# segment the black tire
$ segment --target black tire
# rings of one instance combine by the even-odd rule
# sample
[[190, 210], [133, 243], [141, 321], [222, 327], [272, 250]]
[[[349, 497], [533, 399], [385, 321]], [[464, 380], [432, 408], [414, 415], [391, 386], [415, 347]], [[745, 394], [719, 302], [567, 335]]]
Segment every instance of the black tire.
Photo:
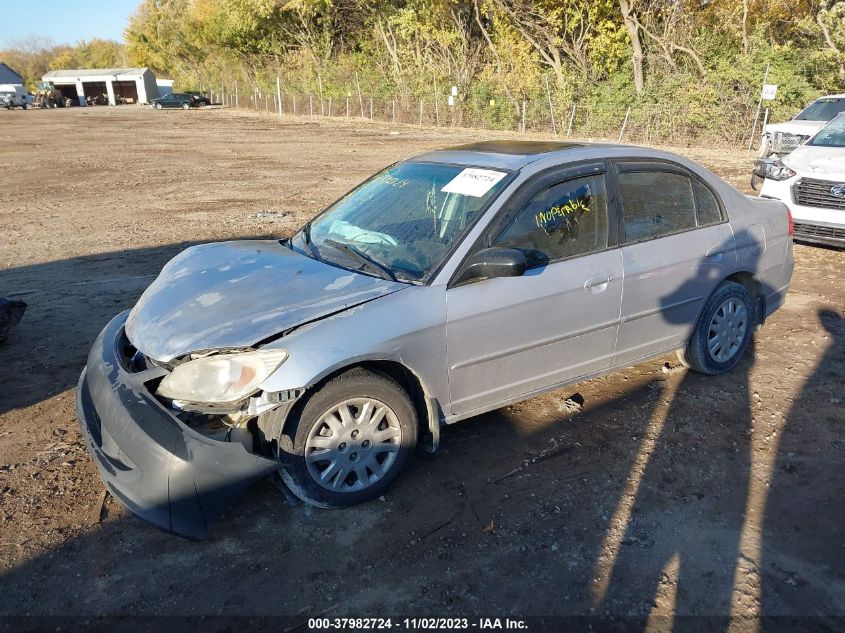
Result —
[[[314, 506], [325, 508], [342, 508], [371, 500], [382, 495], [408, 465], [417, 443], [418, 423], [416, 412], [409, 396], [399, 384], [388, 376], [358, 368], [349, 371], [326, 382], [303, 403], [294, 409], [278, 442], [288, 466], [280, 471], [282, 480], [297, 497]], [[307, 444], [311, 430], [323, 425], [323, 416], [345, 401], [366, 398], [385, 404], [395, 416], [394, 423], [398, 423], [400, 434], [397, 440], [398, 449], [389, 467], [379, 478], [362, 489], [336, 492], [318, 483], [309, 469], [306, 459]], [[359, 476], [350, 472], [347, 481], [354, 485]], [[362, 444], [358, 450], [350, 441], [351, 451], [363, 450]], [[370, 477], [376, 477], [375, 472], [366, 471]], [[356, 453], [349, 453], [349, 459]], [[332, 467], [326, 465], [326, 472]]]
[[[714, 290], [706, 301], [686, 348], [677, 352], [678, 357], [683, 365], [698, 372], [709, 375], [715, 375], [727, 372], [737, 364], [748, 345], [755, 325], [756, 312], [752, 297], [743, 285], [730, 281], [724, 281]], [[710, 350], [708, 344], [711, 339], [711, 327], [718, 312], [730, 301], [741, 303], [745, 310], [744, 333], [734, 349], [729, 350], [730, 357], [719, 361]]]
[[163, 107], [164, 106], [160, 103], [156, 103], [155, 106], [156, 109], [161, 110]]

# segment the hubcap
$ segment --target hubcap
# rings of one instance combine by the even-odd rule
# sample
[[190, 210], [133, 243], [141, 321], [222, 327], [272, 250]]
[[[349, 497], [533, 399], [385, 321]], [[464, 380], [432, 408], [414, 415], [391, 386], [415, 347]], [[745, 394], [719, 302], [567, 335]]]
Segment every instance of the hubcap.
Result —
[[743, 302], [731, 297], [723, 302], [716, 311], [710, 323], [708, 334], [708, 350], [712, 359], [721, 363], [731, 360], [737, 354], [744, 339], [748, 325], [747, 310]]
[[344, 401], [325, 412], [311, 430], [306, 441], [305, 458], [309, 474], [322, 487], [335, 492], [355, 492], [368, 488], [381, 480], [394, 464], [401, 444], [401, 428], [395, 412], [383, 402], [369, 398], [357, 398]]

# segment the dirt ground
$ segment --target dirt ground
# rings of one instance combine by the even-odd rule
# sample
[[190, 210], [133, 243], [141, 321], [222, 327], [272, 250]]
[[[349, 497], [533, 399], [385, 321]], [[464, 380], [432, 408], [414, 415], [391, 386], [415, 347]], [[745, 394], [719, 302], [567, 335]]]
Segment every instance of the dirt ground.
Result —
[[[430, 148], [497, 136], [493, 133], [426, 129], [218, 111], [164, 112], [128, 107], [0, 113], [0, 295], [19, 297], [30, 305], [19, 328], [0, 351], [0, 615], [281, 614], [303, 619], [316, 615], [587, 615], [631, 617], [656, 631], [672, 628], [671, 615], [744, 616], [743, 627], [754, 628], [757, 616], [812, 616], [814, 625], [834, 631], [845, 614], [845, 404], [845, 251], [797, 245], [795, 277], [785, 306], [768, 321], [740, 366], [725, 376], [708, 378], [685, 371], [672, 355], [445, 428], [440, 456], [430, 461], [418, 459], [384, 499], [339, 512], [287, 505], [270, 482], [259, 482], [214, 525], [209, 541], [191, 542], [160, 532], [132, 516], [110, 498], [100, 509], [101, 481], [78, 436], [73, 392], [92, 340], [112, 315], [131, 306], [166, 261], [189, 243], [249, 236], [285, 236], [318, 210], [379, 167]], [[746, 191], [752, 154], [721, 149], [678, 148]], [[583, 410], [575, 411], [564, 401], [578, 391], [585, 399]], [[727, 627], [721, 619], [708, 630]]]

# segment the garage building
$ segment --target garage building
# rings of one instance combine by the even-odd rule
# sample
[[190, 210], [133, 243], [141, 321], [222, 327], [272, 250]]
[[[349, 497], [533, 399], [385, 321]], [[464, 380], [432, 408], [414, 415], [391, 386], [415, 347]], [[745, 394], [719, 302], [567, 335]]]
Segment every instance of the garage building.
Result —
[[107, 94], [109, 105], [116, 105], [116, 97], [124, 97], [128, 103], [138, 103], [145, 104], [159, 96], [155, 76], [148, 68], [120, 68], [116, 69], [84, 69], [54, 70], [47, 73], [42, 77], [43, 81], [52, 83], [67, 98], [80, 102], [87, 97], [99, 97]]

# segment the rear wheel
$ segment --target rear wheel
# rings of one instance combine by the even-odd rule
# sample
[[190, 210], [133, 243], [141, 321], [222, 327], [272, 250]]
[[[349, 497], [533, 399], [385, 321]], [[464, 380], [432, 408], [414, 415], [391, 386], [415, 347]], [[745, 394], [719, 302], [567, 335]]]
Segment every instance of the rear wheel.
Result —
[[156, 109], [162, 109], [163, 107], [161, 103], [156, 103], [155, 106]]
[[401, 386], [388, 376], [361, 369], [354, 369], [329, 381], [313, 394], [303, 406], [294, 411], [279, 441], [289, 466], [281, 471], [282, 480], [297, 497], [313, 505], [328, 508], [345, 507], [373, 499], [381, 495], [408, 465], [417, 441], [417, 418], [412, 402]]
[[707, 300], [694, 329], [686, 349], [678, 353], [678, 357], [684, 365], [698, 372], [713, 375], [727, 372], [736, 365], [749, 343], [753, 326], [753, 300], [745, 287], [735, 282], [727, 281], [719, 285]]
[[181, 107], [182, 107], [183, 110], [188, 110], [190, 107], [191, 106], [187, 103], [183, 103]]

